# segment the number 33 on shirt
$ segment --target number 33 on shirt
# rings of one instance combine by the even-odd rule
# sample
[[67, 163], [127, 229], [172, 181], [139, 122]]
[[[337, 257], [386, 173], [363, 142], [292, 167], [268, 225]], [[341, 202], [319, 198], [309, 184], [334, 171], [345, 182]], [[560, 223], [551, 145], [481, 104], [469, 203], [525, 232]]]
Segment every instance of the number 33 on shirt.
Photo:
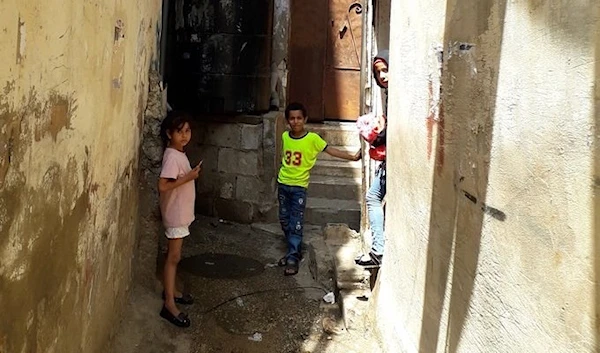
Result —
[[302, 163], [302, 153], [298, 151], [285, 150], [285, 164], [289, 165], [300, 166]]
[[282, 134], [282, 163], [278, 177], [278, 182], [290, 186], [295, 186], [308, 187], [310, 175], [310, 171], [313, 167], [317, 159], [318, 154], [327, 147], [327, 144], [317, 133], [309, 132], [304, 136], [296, 138], [289, 135], [287, 131]]

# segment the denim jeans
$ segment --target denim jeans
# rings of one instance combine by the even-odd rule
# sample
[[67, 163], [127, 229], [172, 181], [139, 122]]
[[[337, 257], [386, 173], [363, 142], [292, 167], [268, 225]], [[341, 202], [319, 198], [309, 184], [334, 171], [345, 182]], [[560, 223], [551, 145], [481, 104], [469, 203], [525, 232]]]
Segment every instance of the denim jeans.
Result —
[[302, 187], [279, 184], [278, 187], [279, 213], [279, 218], [288, 246], [288, 251], [285, 258], [294, 258], [299, 261], [301, 257], [301, 247], [303, 235], [304, 212], [305, 210], [307, 189]]
[[371, 186], [366, 195], [366, 202], [372, 236], [372, 252], [377, 255], [383, 255], [385, 242], [384, 229], [384, 219], [383, 202], [386, 192], [386, 173], [385, 164], [382, 164], [377, 170]]

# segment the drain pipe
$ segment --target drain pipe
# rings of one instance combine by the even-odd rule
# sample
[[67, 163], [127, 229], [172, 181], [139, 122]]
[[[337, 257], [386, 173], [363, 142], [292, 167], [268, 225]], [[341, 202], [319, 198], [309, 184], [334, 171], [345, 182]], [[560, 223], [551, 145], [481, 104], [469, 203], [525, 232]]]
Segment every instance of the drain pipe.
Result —
[[369, 68], [370, 60], [369, 55], [370, 49], [369, 47], [371, 42], [369, 38], [371, 31], [369, 26], [371, 22], [369, 19], [372, 18], [372, 13], [370, 3], [373, 0], [365, 0], [362, 6], [362, 24], [363, 28], [362, 33], [361, 58], [360, 77], [360, 108], [359, 110], [361, 115], [369, 112], [367, 108], [367, 95], [371, 93], [367, 93], [367, 86], [369, 75]]
[[[371, 2], [377, 0], [363, 0], [362, 13], [362, 25], [363, 27], [362, 34], [360, 80], [360, 115], [371, 112], [371, 108], [367, 106], [371, 93], [369, 81], [370, 77], [370, 60], [372, 29], [372, 20], [373, 16]], [[368, 156], [368, 146], [366, 142], [361, 139], [360, 141], [362, 153], [362, 174], [361, 203], [361, 212], [360, 227], [361, 241], [364, 249], [367, 245], [363, 235], [368, 228], [368, 216], [365, 199], [366, 195], [366, 191], [370, 185], [370, 160]]]

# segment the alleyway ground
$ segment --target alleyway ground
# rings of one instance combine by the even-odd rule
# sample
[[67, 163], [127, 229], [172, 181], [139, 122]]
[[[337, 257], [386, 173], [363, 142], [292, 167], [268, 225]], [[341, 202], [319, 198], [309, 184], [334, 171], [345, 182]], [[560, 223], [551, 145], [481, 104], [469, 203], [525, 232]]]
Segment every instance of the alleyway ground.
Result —
[[[175, 328], [157, 315], [161, 307], [160, 284], [156, 282], [153, 290], [148, 286], [135, 286], [130, 297], [130, 302], [110, 350], [116, 353], [291, 353], [299, 352], [324, 353], [381, 352], [368, 329], [343, 331], [337, 305], [326, 305], [321, 297], [333, 289], [333, 265], [318, 227], [306, 227], [305, 240], [307, 250], [299, 275], [291, 277], [283, 277], [282, 269], [274, 265], [284, 252], [285, 246], [281, 235], [246, 225], [222, 223], [212, 218], [198, 217], [191, 230], [191, 234], [184, 243], [180, 274], [186, 287], [196, 298], [196, 304], [181, 308], [189, 314], [192, 320], [192, 327], [185, 329]], [[323, 318], [327, 328], [337, 321], [333, 334], [323, 331]], [[264, 290], [264, 292], [233, 299], [237, 296]], [[261, 335], [261, 341], [250, 340], [257, 333]], [[296, 287], [313, 287], [303, 289]]]

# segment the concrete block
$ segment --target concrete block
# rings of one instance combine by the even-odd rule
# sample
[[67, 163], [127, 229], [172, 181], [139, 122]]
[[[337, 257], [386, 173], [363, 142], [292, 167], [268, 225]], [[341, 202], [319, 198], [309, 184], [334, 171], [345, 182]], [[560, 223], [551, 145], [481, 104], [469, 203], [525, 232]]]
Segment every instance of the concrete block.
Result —
[[221, 183], [221, 185], [219, 189], [219, 197], [226, 199], [234, 199], [235, 191], [235, 187], [234, 183], [225, 181], [226, 182]]
[[278, 117], [281, 113], [277, 112], [273, 112], [276, 114], [264, 114], [262, 129], [263, 128], [263, 148], [275, 147], [276, 143], [277, 136], [276, 132], [277, 130], [276, 126]]
[[205, 145], [209, 145], [221, 147], [234, 148], [241, 149], [241, 140], [242, 124], [234, 124], [236, 123], [229, 124], [225, 123], [223, 124], [212, 123], [206, 124], [206, 128], [204, 142]]
[[196, 194], [205, 193], [213, 193], [215, 190], [216, 181], [218, 180], [218, 173], [212, 172], [202, 172], [196, 182]]
[[217, 198], [215, 202], [215, 211], [218, 217], [226, 220], [243, 223], [252, 223], [254, 220], [254, 205], [251, 203], [239, 200], [230, 200], [221, 198]]
[[271, 204], [267, 205], [261, 205], [259, 210], [258, 219], [263, 222], [268, 223], [275, 223], [279, 224], [279, 212], [278, 206], [275, 202]]
[[196, 214], [200, 214], [210, 216], [214, 216], [214, 194], [209, 192], [205, 193], [199, 193], [196, 195], [195, 210]]
[[218, 162], [218, 169], [220, 172], [244, 175], [251, 175], [255, 176], [259, 175], [258, 164], [258, 153], [255, 151], [241, 151], [228, 148], [219, 149]]
[[261, 147], [262, 143], [262, 135], [263, 129], [262, 125], [249, 125], [245, 124], [241, 126], [241, 149], [248, 150], [257, 150]]
[[236, 178], [235, 197], [236, 199], [250, 202], [256, 204], [260, 202], [262, 193], [265, 189], [265, 186], [263, 182], [260, 178], [253, 176], [239, 176]]
[[364, 326], [364, 322], [369, 308], [368, 298], [370, 297], [370, 290], [340, 290], [341, 305], [342, 315], [346, 329], [350, 329]]
[[262, 159], [263, 159], [262, 163], [263, 175], [269, 177], [276, 177], [279, 170], [280, 161], [276, 160], [277, 153], [275, 152], [274, 148], [266, 148], [263, 150]]
[[218, 171], [218, 156], [219, 148], [214, 146], [203, 145], [199, 150], [197, 156], [193, 156], [196, 159], [192, 160], [192, 155], [189, 160], [197, 162], [201, 160], [203, 161], [202, 168], [203, 172], [209, 171], [214, 172]]
[[196, 184], [197, 194], [202, 193], [210, 192], [218, 197], [222, 192], [227, 193], [226, 189], [231, 188], [231, 196], [224, 198], [235, 198], [235, 190], [236, 174], [229, 174], [214, 172], [206, 172], [201, 174]]

